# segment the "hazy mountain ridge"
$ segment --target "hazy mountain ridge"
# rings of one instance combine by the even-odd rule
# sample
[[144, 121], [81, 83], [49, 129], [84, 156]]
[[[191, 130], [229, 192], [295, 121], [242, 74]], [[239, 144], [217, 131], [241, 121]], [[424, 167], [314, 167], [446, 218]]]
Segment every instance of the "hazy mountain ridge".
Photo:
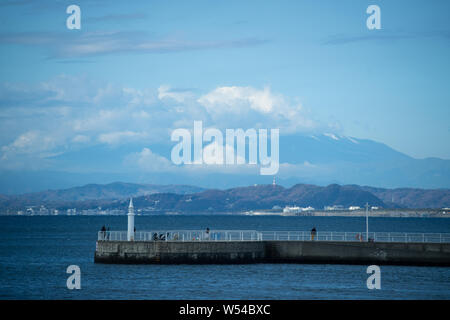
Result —
[[[308, 135], [304, 134], [280, 135], [279, 153], [280, 169], [275, 178], [281, 185], [290, 186], [300, 183], [319, 185], [339, 184], [344, 185], [356, 184], [384, 188], [420, 188], [433, 189], [450, 187], [450, 160], [434, 158], [416, 159], [394, 149], [382, 143], [370, 140], [329, 134]], [[179, 167], [173, 171], [155, 170], [149, 171], [136, 165], [123, 168], [124, 157], [141, 151], [145, 147], [150, 148], [153, 153], [170, 160], [172, 146], [168, 144], [156, 144], [150, 145], [131, 144], [114, 148], [101, 147], [80, 151], [83, 156], [76, 156], [76, 166], [89, 169], [85, 173], [71, 172], [68, 164], [66, 171], [0, 171], [0, 193], [10, 195], [45, 190], [50, 188], [65, 189], [91, 183], [107, 184], [116, 181], [127, 181], [138, 184], [149, 181], [157, 185], [165, 185], [169, 183], [175, 185], [195, 185], [207, 188], [226, 189], [241, 186], [271, 183], [272, 177], [257, 174], [243, 170], [238, 173], [209, 170], [193, 172]], [[66, 161], [70, 154], [55, 156], [52, 161]], [[91, 168], [92, 162], [88, 161], [93, 157], [96, 159], [95, 168]]]
[[[450, 160], [435, 158], [416, 159], [394, 149], [382, 143], [371, 140], [343, 136], [327, 135], [308, 136], [304, 135], [295, 135], [280, 137], [280, 163], [308, 164], [308, 169], [300, 173], [292, 173], [297, 175], [297, 181], [306, 181], [313, 184], [326, 185], [333, 183], [344, 185], [351, 184], [376, 186], [382, 188], [395, 188], [404, 187], [433, 189], [438, 188], [448, 188], [450, 179]], [[293, 181], [293, 178], [283, 178], [287, 181]]]
[[342, 205], [347, 207], [351, 205], [364, 205], [367, 201], [376, 206], [384, 206], [385, 204], [379, 199], [369, 192], [345, 186], [332, 185], [325, 187], [298, 185], [289, 188], [285, 188], [281, 186], [265, 185], [241, 187], [224, 190], [209, 190], [195, 194], [189, 195], [177, 195], [177, 197], [169, 199], [166, 194], [155, 194], [136, 198], [134, 201], [136, 206], [145, 207], [151, 207], [158, 210], [167, 210], [189, 212], [201, 211], [236, 212], [251, 210], [256, 210], [271, 209], [275, 206], [283, 207], [288, 205], [309, 206], [320, 209], [327, 205]]
[[365, 186], [360, 188], [371, 193], [387, 204], [394, 204], [400, 207], [417, 208], [442, 208], [450, 206], [450, 189], [436, 189], [432, 190], [411, 188], [404, 188], [388, 189], [368, 187]]
[[205, 189], [193, 186], [183, 185], [167, 185], [163, 186], [147, 184], [137, 184], [116, 182], [111, 184], [101, 185], [92, 184], [80, 187], [61, 190], [53, 190], [16, 196], [8, 196], [0, 195], [0, 207], [1, 211], [12, 210], [22, 210], [27, 207], [43, 205], [64, 210], [69, 208], [90, 209], [101, 207], [105, 209], [117, 209], [126, 210], [129, 197], [134, 197], [135, 208], [158, 211], [199, 212], [215, 211], [220, 212], [237, 212], [255, 210], [271, 209], [275, 206], [297, 206], [306, 207], [310, 206], [322, 210], [325, 206], [340, 205], [345, 207], [354, 206], [363, 207], [366, 202], [373, 206], [388, 208], [441, 208], [450, 206], [450, 189], [429, 190], [408, 188], [394, 189], [377, 188], [366, 186], [333, 184], [326, 186], [319, 186], [307, 184], [298, 184], [288, 188], [278, 185], [260, 185], [232, 188], [224, 190], [214, 189]]
[[78, 187], [58, 190], [49, 190], [38, 192], [7, 196], [5, 195], [0, 195], [0, 201], [10, 200], [13, 201], [26, 201], [30, 203], [39, 202], [71, 202], [91, 200], [112, 200], [139, 196], [156, 193], [168, 193], [183, 194], [200, 192], [206, 189], [200, 187], [185, 185], [167, 185], [145, 184], [141, 184], [118, 182], [107, 184], [90, 184]]

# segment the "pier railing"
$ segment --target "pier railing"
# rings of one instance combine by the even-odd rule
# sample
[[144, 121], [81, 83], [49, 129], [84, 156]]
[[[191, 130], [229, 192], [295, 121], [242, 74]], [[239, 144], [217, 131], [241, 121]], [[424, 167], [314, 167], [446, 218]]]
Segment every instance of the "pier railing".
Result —
[[409, 233], [387, 232], [368, 232], [368, 238], [366, 232], [317, 232], [313, 234], [309, 231], [262, 231], [262, 240], [283, 240], [287, 241], [291, 240], [310, 241], [367, 241], [384, 242], [422, 242], [439, 243], [441, 242], [450, 243], [450, 233]]
[[[252, 230], [211, 230], [209, 233], [204, 230], [156, 230], [154, 231], [144, 231], [134, 232], [133, 241], [260, 241], [262, 240], [260, 232]], [[115, 241], [127, 241], [127, 231], [100, 231], [98, 234], [98, 240]]]
[[[133, 237], [133, 241], [262, 241], [266, 240], [279, 241], [347, 241], [363, 242], [367, 240], [377, 242], [394, 242], [443, 243], [450, 243], [450, 233], [409, 233], [387, 232], [369, 232], [368, 235], [364, 232], [327, 232], [323, 231], [313, 234], [309, 231], [266, 231], [244, 230], [211, 230], [207, 232], [204, 230], [157, 230], [153, 231], [139, 231], [134, 233]], [[98, 241], [127, 241], [127, 231], [98, 231]]]

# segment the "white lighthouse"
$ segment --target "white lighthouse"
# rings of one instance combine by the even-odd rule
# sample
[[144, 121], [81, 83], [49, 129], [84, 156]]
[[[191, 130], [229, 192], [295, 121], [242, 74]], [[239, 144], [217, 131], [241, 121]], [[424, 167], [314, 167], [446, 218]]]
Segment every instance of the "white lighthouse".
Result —
[[128, 225], [127, 240], [130, 241], [134, 241], [134, 210], [132, 198], [130, 198], [130, 200], [128, 210]]

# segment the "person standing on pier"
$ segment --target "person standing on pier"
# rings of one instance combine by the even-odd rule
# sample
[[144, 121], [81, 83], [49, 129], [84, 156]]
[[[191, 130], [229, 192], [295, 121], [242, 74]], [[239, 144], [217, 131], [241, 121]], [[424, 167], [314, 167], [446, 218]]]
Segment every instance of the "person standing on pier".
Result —
[[104, 224], [101, 229], [102, 240], [105, 240], [106, 236], [106, 228]]
[[317, 232], [315, 227], [313, 227], [311, 231], [311, 240], [314, 241], [315, 237]]

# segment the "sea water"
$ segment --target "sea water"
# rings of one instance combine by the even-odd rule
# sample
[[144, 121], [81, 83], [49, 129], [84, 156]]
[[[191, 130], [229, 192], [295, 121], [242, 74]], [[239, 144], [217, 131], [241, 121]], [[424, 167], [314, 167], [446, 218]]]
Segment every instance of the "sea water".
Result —
[[[450, 299], [450, 267], [381, 266], [381, 290], [369, 290], [365, 284], [369, 276], [366, 265], [276, 264], [226, 265], [116, 265], [94, 264], [94, 256], [97, 233], [104, 224], [112, 230], [126, 230], [127, 216], [0, 216], [0, 299]], [[226, 229], [307, 231], [314, 227], [319, 231], [338, 231], [365, 232], [365, 217], [285, 217], [279, 216], [193, 215], [159, 216], [135, 216], [136, 231], [175, 229]], [[450, 219], [442, 218], [369, 218], [371, 232], [450, 232]], [[68, 290], [66, 283], [69, 276], [66, 271], [70, 265], [79, 265], [81, 273], [81, 289]]]

